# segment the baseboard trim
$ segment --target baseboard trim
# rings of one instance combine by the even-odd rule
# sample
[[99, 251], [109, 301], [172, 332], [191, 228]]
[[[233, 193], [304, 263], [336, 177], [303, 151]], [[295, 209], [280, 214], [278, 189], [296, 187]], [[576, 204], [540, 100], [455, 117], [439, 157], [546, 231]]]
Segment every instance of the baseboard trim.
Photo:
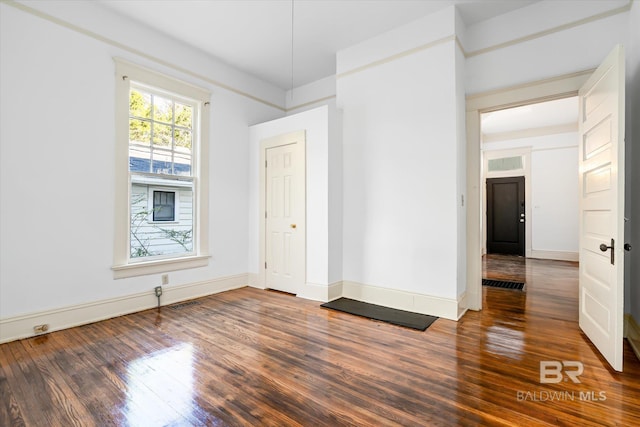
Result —
[[342, 281], [338, 281], [329, 285], [328, 301], [332, 301], [341, 297], [342, 297], [343, 293], [343, 283]]
[[640, 360], [640, 327], [631, 314], [627, 313], [625, 316], [625, 323], [624, 327], [625, 333], [624, 332], [625, 337], [629, 342], [637, 358]]
[[256, 273], [248, 273], [248, 286], [251, 287], [259, 289], [265, 289], [260, 282], [260, 275]]
[[[148, 292], [143, 292], [120, 297], [38, 312], [8, 318], [0, 319], [0, 343], [36, 336], [33, 329], [34, 325], [49, 324], [49, 332], [51, 332], [78, 326], [153, 308], [157, 306], [157, 299], [152, 289]], [[163, 306], [247, 286], [248, 278], [247, 274], [236, 275], [182, 285], [164, 287], [161, 301]]]
[[328, 301], [328, 286], [321, 284], [306, 282], [295, 296], [302, 298], [315, 301], [320, 301], [324, 302]]
[[342, 296], [360, 301], [408, 311], [436, 316], [452, 320], [457, 321], [459, 317], [459, 304], [457, 299], [450, 299], [405, 291], [386, 288], [358, 283], [350, 281], [342, 281]]
[[466, 291], [464, 293], [458, 296], [458, 312], [457, 319], [455, 320], [459, 320], [466, 313], [468, 305], [467, 296], [468, 295]]
[[527, 256], [530, 258], [541, 259], [558, 260], [579, 262], [579, 256], [578, 252], [558, 251], [532, 250], [530, 255]]
[[342, 282], [337, 282], [327, 285], [306, 282], [296, 296], [301, 298], [323, 302], [327, 302], [338, 298], [342, 296]]

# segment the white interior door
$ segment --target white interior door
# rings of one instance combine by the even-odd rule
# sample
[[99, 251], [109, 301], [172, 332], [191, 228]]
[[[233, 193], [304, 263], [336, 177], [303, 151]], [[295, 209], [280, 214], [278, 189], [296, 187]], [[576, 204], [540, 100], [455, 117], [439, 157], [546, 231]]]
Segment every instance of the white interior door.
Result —
[[615, 370], [622, 371], [623, 361], [623, 335], [624, 269], [623, 263], [624, 213], [624, 53], [622, 46], [617, 46], [588, 80], [579, 92], [580, 102], [579, 128], [580, 132], [579, 162], [580, 208], [579, 324], [581, 328]]
[[300, 141], [292, 135], [285, 135], [279, 140], [271, 141], [276, 144], [280, 141], [285, 144], [265, 148], [265, 287], [296, 294], [304, 283], [305, 275], [305, 232], [304, 221], [305, 191], [304, 156]]

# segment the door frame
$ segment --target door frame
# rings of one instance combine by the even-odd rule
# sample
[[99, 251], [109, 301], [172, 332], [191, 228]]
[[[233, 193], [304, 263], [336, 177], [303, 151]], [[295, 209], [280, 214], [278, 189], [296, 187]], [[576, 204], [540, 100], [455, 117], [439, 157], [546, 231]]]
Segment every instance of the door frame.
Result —
[[[531, 147], [523, 147], [519, 148], [492, 150], [482, 150], [482, 177], [481, 200], [482, 222], [481, 226], [482, 234], [482, 255], [487, 254], [487, 200], [486, 187], [487, 179], [494, 178], [523, 176], [525, 179], [525, 247], [525, 257], [529, 259], [532, 255], [532, 223], [530, 220], [532, 216], [531, 191]], [[520, 155], [523, 159], [523, 169], [493, 172], [488, 172], [488, 160], [493, 159], [507, 157], [515, 157]]]
[[266, 256], [266, 195], [266, 153], [268, 149], [293, 144], [298, 144], [301, 151], [302, 164], [300, 164], [303, 182], [304, 195], [300, 203], [302, 203], [302, 216], [297, 222], [298, 235], [303, 239], [301, 246], [303, 250], [301, 257], [303, 264], [303, 282], [299, 285], [302, 287], [306, 283], [307, 265], [306, 259], [307, 249], [306, 240], [307, 242], [306, 221], [307, 208], [306, 198], [307, 191], [306, 182], [306, 131], [300, 130], [267, 138], [260, 141], [259, 174], [260, 204], [258, 213], [259, 231], [259, 247], [258, 284], [264, 289], [266, 289], [266, 276], [265, 272]]
[[482, 310], [482, 251], [483, 243], [481, 210], [482, 202], [482, 164], [480, 114], [488, 112], [540, 102], [576, 96], [579, 90], [596, 69], [592, 69], [487, 92], [466, 96], [467, 174], [467, 271], [466, 309]]

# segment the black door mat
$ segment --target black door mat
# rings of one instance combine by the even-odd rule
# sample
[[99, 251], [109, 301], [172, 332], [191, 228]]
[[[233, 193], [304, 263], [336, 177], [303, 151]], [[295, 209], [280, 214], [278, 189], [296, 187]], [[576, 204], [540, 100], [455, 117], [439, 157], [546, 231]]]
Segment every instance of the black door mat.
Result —
[[406, 327], [423, 331], [427, 329], [438, 317], [417, 313], [410, 312], [362, 302], [347, 298], [340, 298], [323, 304], [322, 303], [321, 307], [327, 308], [347, 313]]
[[501, 288], [506, 289], [523, 290], [526, 283], [518, 282], [504, 281], [498, 280], [486, 279], [482, 279], [482, 285], [485, 286]]

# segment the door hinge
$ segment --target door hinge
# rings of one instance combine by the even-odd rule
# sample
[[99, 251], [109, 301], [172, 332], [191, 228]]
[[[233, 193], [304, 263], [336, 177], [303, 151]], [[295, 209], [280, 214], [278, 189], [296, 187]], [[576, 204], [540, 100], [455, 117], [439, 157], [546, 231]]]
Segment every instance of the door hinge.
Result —
[[267, 269], [267, 262], [265, 262], [265, 269]]
[[267, 217], [267, 211], [265, 211], [265, 220]]
[[268, 165], [268, 163], [265, 159], [265, 169]]

